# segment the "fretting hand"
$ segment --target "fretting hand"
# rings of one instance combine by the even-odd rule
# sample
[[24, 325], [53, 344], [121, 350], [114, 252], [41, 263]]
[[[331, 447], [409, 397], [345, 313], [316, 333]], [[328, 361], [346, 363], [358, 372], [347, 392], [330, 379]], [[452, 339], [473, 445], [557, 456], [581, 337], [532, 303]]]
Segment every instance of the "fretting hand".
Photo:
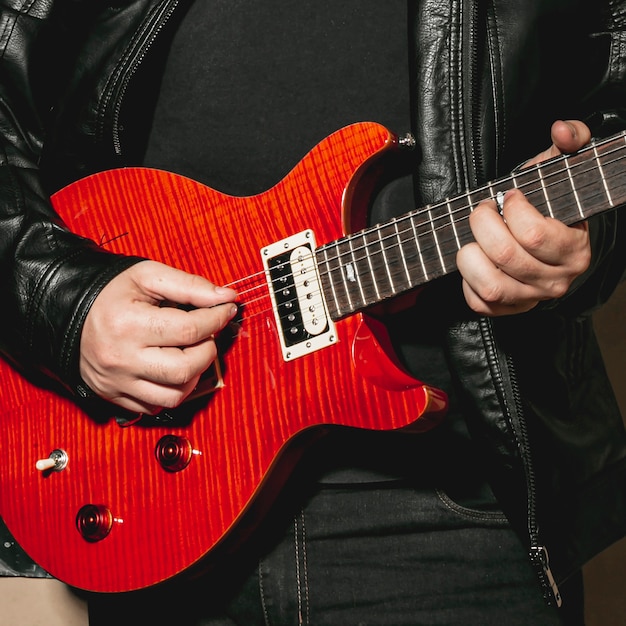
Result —
[[[457, 264], [463, 278], [463, 289], [465, 298], [470, 307], [479, 314], [491, 316], [505, 315], [528, 311], [542, 301], [564, 296], [573, 281], [588, 268], [592, 256], [587, 223], [569, 226], [539, 213], [525, 198], [521, 191], [513, 189], [505, 194], [501, 216], [494, 201], [485, 201], [478, 205], [470, 216], [470, 226], [476, 241], [464, 246], [457, 255]], [[553, 124], [551, 133], [553, 143], [551, 147], [528, 162], [529, 166], [560, 154], [576, 151], [588, 143], [591, 137], [588, 127], [580, 121], [560, 121]]]

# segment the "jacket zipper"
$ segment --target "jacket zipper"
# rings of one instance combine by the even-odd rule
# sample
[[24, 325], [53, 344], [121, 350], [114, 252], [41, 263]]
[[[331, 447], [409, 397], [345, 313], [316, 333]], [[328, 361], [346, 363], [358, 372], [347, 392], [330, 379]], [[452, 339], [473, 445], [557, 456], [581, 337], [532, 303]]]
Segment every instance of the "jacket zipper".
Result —
[[120, 135], [121, 128], [119, 122], [122, 104], [129, 83], [146, 56], [152, 45], [179, 4], [179, 0], [165, 0], [146, 18], [143, 24], [137, 41], [132, 47], [127, 57], [120, 65], [118, 69], [118, 77], [103, 96], [105, 102], [113, 101], [114, 105], [112, 121], [112, 138], [114, 151], [117, 156], [122, 155], [122, 149]]
[[[508, 411], [508, 420], [512, 427], [518, 446], [526, 480], [527, 494], [527, 527], [529, 542], [529, 558], [538, 576], [545, 600], [550, 605], [562, 606], [562, 599], [558, 586], [551, 571], [547, 547], [541, 543], [536, 510], [537, 501], [536, 484], [536, 479], [531, 456], [527, 428], [523, 417], [524, 413], [513, 360], [509, 355], [506, 360], [506, 364], [514, 406], [514, 412]], [[482, 317], [480, 324], [483, 337], [495, 345], [495, 341], [491, 320]], [[505, 398], [504, 383], [502, 377], [494, 378], [495, 384], [500, 387], [501, 396]], [[494, 353], [487, 351], [487, 359], [494, 365]]]
[[536, 570], [544, 593], [544, 597], [549, 605], [556, 604], [559, 608], [562, 604], [562, 598], [550, 567], [548, 549], [541, 543], [537, 517], [536, 504], [537, 500], [536, 489], [536, 479], [530, 452], [529, 439], [526, 424], [523, 418], [523, 409], [513, 359], [509, 356], [507, 360], [507, 366], [515, 407], [515, 413], [518, 417], [517, 426], [515, 430], [519, 443], [519, 448], [525, 472], [527, 484], [527, 498], [529, 549], [530, 559]]
[[476, 1], [472, 3], [469, 47], [470, 51], [470, 59], [469, 66], [470, 78], [469, 83], [471, 91], [470, 96], [471, 105], [470, 126], [471, 138], [470, 145], [473, 183], [476, 187], [485, 178], [480, 130], [480, 117], [482, 109], [482, 94], [480, 88], [480, 70], [479, 66], [481, 55], [478, 50], [480, 43], [480, 31], [479, 26], [481, 22], [480, 2]]
[[[550, 605], [562, 606], [562, 598], [550, 567], [548, 549], [541, 543], [537, 519], [536, 503], [537, 499], [535, 474], [532, 461], [527, 430], [523, 417], [524, 413], [513, 361], [511, 357], [507, 357], [507, 365], [517, 424], [511, 424], [517, 440], [526, 479], [527, 495], [527, 526], [529, 542], [529, 558], [537, 573], [546, 602]], [[480, 118], [482, 107], [480, 83], [480, 64], [483, 59], [478, 47], [480, 43], [480, 24], [484, 22], [487, 29], [487, 15], [482, 15], [480, 2], [473, 2], [471, 14], [470, 43], [470, 59], [471, 119], [471, 160], [474, 170], [474, 185], [485, 179], [484, 157], [481, 149]], [[488, 319], [482, 318], [481, 325], [483, 336], [495, 342], [492, 324]], [[502, 380], [494, 378], [495, 383], [501, 387], [501, 395], [505, 397]], [[488, 351], [487, 358], [494, 365], [494, 356]], [[489, 34], [485, 31], [485, 46]], [[509, 422], [514, 421], [509, 413]], [[484, 8], [485, 13], [490, 9]]]

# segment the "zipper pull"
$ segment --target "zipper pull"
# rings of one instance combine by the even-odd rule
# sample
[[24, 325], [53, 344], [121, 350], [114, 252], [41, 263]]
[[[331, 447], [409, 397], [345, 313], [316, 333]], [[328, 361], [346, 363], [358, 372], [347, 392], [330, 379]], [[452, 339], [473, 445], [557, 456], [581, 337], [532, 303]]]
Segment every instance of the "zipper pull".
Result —
[[544, 595], [549, 604], [555, 602], [557, 607], [562, 607], [562, 598], [556, 582], [550, 569], [548, 552], [545, 546], [532, 546], [530, 549], [530, 557], [532, 562], [538, 571], [542, 586], [544, 589]]

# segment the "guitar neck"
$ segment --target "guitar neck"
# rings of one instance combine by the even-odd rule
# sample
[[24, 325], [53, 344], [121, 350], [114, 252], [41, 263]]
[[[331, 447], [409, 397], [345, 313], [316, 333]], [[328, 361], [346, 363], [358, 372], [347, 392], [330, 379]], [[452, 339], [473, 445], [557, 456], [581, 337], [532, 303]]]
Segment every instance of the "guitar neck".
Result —
[[488, 183], [482, 187], [416, 210], [383, 224], [378, 224], [322, 246], [316, 250], [316, 259], [330, 316], [337, 320], [410, 290], [456, 270], [456, 254], [462, 246], [473, 240], [468, 217], [478, 204], [488, 199], [500, 202], [505, 192], [513, 188], [520, 189], [534, 206], [547, 217], [551, 217], [570, 225], [626, 203], [626, 178], [623, 174], [622, 160], [626, 154], [626, 133], [620, 133], [604, 140], [596, 141], [578, 152], [557, 157]]

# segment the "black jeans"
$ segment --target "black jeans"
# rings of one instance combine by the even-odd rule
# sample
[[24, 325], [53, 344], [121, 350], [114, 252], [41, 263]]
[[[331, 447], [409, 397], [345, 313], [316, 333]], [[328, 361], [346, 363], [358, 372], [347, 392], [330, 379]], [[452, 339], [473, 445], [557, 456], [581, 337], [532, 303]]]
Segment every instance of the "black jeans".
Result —
[[521, 543], [499, 511], [467, 508], [454, 502], [442, 491], [399, 481], [370, 484], [321, 484], [298, 513], [281, 530], [280, 537], [247, 572], [240, 562], [226, 563], [221, 575], [174, 583], [157, 589], [105, 599], [96, 595], [91, 604], [91, 625], [156, 624], [211, 626], [291, 626], [300, 625], [327, 626], [411, 626], [434, 625], [467, 626], [556, 626], [582, 624], [581, 589], [569, 596], [565, 593], [566, 612], [548, 607]]

